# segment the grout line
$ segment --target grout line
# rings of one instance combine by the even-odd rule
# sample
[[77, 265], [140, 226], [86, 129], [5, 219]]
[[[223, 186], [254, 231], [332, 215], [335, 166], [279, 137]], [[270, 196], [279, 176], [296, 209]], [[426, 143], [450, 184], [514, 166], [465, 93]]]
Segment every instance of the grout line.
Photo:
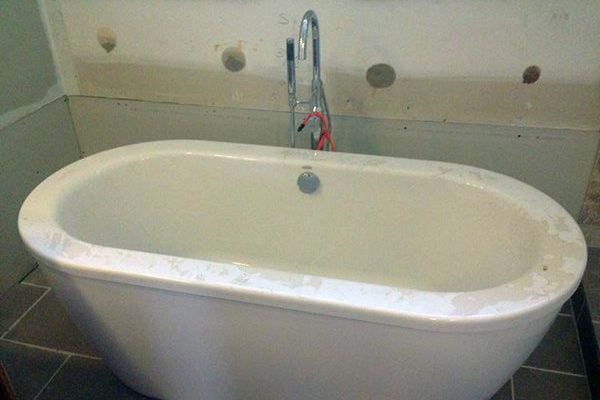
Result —
[[75, 121], [75, 119], [73, 116], [71, 100], [69, 95], [65, 95], [66, 102], [67, 106], [67, 110], [71, 124], [71, 126], [77, 147], [78, 155], [79, 155], [79, 159], [83, 158], [82, 145], [81, 147], [80, 135], [78, 132], [79, 128]]
[[510, 381], [510, 388], [511, 400], [516, 400], [514, 386], [513, 376], [512, 378], [511, 376]]
[[0, 338], [0, 341], [3, 341], [24, 346], [27, 347], [51, 352], [69, 356], [75, 356], [84, 358], [88, 359], [99, 360], [103, 359], [100, 357], [94, 356], [73, 352], [43, 346], [14, 340], [12, 339]]
[[32, 283], [23, 281], [19, 283], [21, 284], [34, 287], [46, 289], [51, 289], [51, 287], [50, 286], [46, 286]]
[[71, 357], [69, 354], [56, 370], [49, 379], [43, 386], [33, 399], [33, 400], [37, 400], [39, 397], [49, 385], [51, 382]]
[[551, 373], [558, 374], [566, 375], [576, 377], [586, 378], [586, 376], [585, 375], [573, 373], [562, 371], [548, 369], [529, 366], [523, 365], [522, 368], [539, 371]]
[[572, 314], [562, 313], [558, 313], [558, 316], [568, 317], [572, 317], [573, 316]]
[[23, 318], [50, 292], [51, 288], [47, 288], [43, 294], [21, 315], [0, 337], [0, 339], [4, 339], [7, 334], [17, 325], [18, 325]]

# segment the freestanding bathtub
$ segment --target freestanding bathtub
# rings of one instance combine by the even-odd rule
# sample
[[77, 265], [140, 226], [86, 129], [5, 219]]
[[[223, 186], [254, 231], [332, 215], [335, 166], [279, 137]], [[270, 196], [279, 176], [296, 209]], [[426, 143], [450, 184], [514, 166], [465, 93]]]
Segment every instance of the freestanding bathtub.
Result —
[[[559, 205], [536, 189], [500, 174], [457, 164], [200, 141], [165, 141], [128, 146], [93, 155], [58, 171], [35, 189], [22, 206], [19, 218], [20, 233], [77, 323], [103, 355], [111, 370], [132, 389], [159, 399], [320, 399], [483, 400], [491, 397], [531, 353], [581, 279], [587, 256], [583, 237], [576, 223]], [[302, 193], [296, 179], [308, 169], [321, 179], [315, 193]]]

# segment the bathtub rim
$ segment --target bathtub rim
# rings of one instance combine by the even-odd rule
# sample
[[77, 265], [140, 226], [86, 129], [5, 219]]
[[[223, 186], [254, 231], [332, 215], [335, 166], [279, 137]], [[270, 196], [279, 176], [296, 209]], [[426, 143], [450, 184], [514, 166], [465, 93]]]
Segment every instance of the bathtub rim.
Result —
[[[142, 143], [109, 150], [78, 161], [58, 171], [39, 185], [26, 199], [19, 214], [19, 230], [23, 241], [40, 262], [49, 267], [77, 276], [144, 286], [192, 294], [287, 308], [295, 310], [427, 330], [454, 331], [494, 330], [515, 325], [525, 317], [557, 311], [575, 290], [584, 272], [587, 253], [582, 233], [570, 215], [558, 204], [540, 191], [512, 178], [479, 168], [449, 163], [338, 153], [320, 153], [304, 150], [215, 142], [180, 140]], [[57, 197], [48, 203], [48, 196], [94, 174], [123, 162], [151, 151], [156, 154], [183, 151], [190, 155], [190, 146], [195, 146], [198, 154], [214, 155], [224, 151], [238, 155], [251, 153], [274, 158], [278, 163], [288, 160], [319, 162], [340, 158], [343, 165], [374, 157], [392, 168], [409, 163], [449, 169], [449, 179], [465, 180], [463, 174], [473, 174], [472, 178], [497, 189], [498, 179], [509, 187], [524, 192], [524, 198], [532, 195], [556, 216], [561, 217], [573, 242], [583, 246], [575, 266], [571, 266], [573, 276], [552, 292], [531, 297], [519, 303], [505, 304], [496, 310], [477, 313], [471, 311], [448, 313], [448, 308], [458, 295], [472, 297], [474, 303], [488, 297], [492, 292], [505, 293], [499, 299], [510, 299], [515, 283], [538, 273], [532, 272], [499, 286], [466, 292], [432, 292], [286, 272], [290, 278], [305, 281], [315, 278], [337, 290], [330, 293], [312, 293], [308, 284], [294, 289], [281, 285], [267, 288], [256, 282], [236, 283], [220, 281], [209, 275], [201, 280], [177, 277], [170, 270], [166, 258], [203, 271], [215, 267], [233, 273], [265, 273], [266, 269], [248, 267], [240, 272], [239, 267], [233, 265], [103, 246], [84, 242], [63, 231], [56, 219]], [[387, 298], [391, 289], [397, 295], [406, 296], [415, 304], [391, 307]], [[140, 272], [139, 261], [163, 266], [160, 275]], [[108, 265], [105, 259], [120, 253], [121, 260]], [[347, 289], [354, 297], [340, 301], [344, 297], [343, 289]], [[83, 249], [94, 254], [75, 254]], [[452, 177], [452, 171], [459, 171], [459, 175]], [[57, 241], [68, 246], [56, 246]]]
[[[510, 313], [462, 316], [437, 316], [422, 314], [413, 314], [386, 309], [368, 308], [340, 302], [326, 302], [308, 297], [300, 297], [270, 293], [266, 291], [245, 290], [233, 285], [209, 284], [205, 285], [189, 281], [179, 281], [141, 274], [133, 275], [110, 269], [90, 269], [85, 266], [67, 262], [56, 265], [57, 259], [50, 259], [34, 252], [35, 258], [40, 266], [51, 269], [58, 273], [79, 278], [173, 292], [180, 294], [219, 299], [285, 309], [295, 311], [399, 327], [418, 330], [451, 333], [462, 333], [500, 331], [528, 324], [533, 320], [543, 318], [549, 314], [557, 314], [564, 303], [561, 297]], [[566, 293], [565, 301], [569, 299], [573, 293]]]

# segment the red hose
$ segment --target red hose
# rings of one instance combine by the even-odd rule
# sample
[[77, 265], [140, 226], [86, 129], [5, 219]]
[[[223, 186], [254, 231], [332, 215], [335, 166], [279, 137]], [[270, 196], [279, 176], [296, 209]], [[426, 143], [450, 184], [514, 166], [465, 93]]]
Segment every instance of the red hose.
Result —
[[333, 142], [331, 136], [326, 120], [322, 113], [318, 112], [313, 112], [306, 115], [304, 120], [300, 126], [299, 130], [303, 129], [304, 127], [312, 117], [319, 118], [322, 126], [321, 133], [317, 146], [316, 150], [322, 150], [325, 144], [325, 141], [329, 142], [332, 153], [336, 150]]

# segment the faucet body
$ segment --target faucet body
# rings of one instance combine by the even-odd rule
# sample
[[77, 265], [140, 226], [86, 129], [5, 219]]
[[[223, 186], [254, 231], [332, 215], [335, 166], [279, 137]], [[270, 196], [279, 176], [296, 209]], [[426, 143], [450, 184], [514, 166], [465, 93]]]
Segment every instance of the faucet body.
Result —
[[[320, 44], [319, 23], [316, 13], [311, 10], [307, 10], [303, 17], [300, 26], [299, 34], [298, 57], [299, 60], [306, 60], [309, 28], [312, 34], [312, 47], [313, 51], [312, 68], [311, 93], [309, 101], [298, 101], [296, 98], [296, 85], [294, 47], [294, 42], [293, 38], [288, 38], [286, 44], [287, 55], [288, 87], [289, 102], [291, 117], [290, 143], [291, 147], [295, 147], [296, 126], [295, 125], [295, 108], [301, 104], [308, 104], [311, 112], [322, 112], [326, 117], [327, 125], [331, 131], [331, 122], [327, 103], [320, 75]], [[320, 120], [315, 120], [316, 127], [311, 134], [311, 148], [315, 150], [319, 139], [322, 127]]]

